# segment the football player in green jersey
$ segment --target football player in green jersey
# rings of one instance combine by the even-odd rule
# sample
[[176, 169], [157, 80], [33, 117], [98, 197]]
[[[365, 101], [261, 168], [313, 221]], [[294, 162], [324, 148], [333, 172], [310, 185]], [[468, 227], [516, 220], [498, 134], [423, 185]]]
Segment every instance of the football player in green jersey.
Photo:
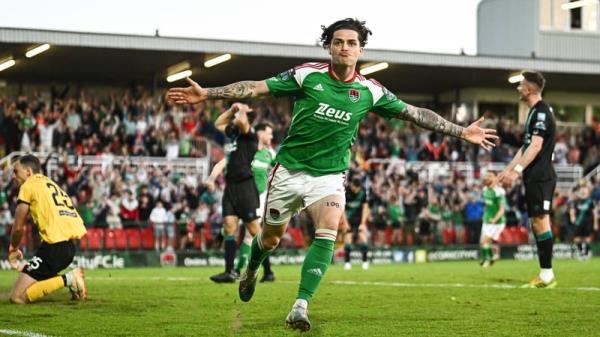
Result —
[[485, 177], [485, 185], [482, 192], [485, 206], [484, 207], [483, 222], [480, 239], [480, 265], [487, 268], [495, 262], [495, 255], [500, 255], [497, 246], [492, 249], [492, 244], [499, 239], [501, 233], [505, 226], [505, 215], [504, 217], [506, 203], [505, 192], [503, 188], [496, 185], [496, 174], [492, 171], [488, 171]]
[[305, 208], [315, 224], [315, 238], [306, 255], [302, 266], [300, 284], [296, 300], [286, 319], [287, 326], [304, 331], [309, 330], [311, 325], [307, 315], [307, 306], [331, 262], [338, 228], [345, 204], [344, 181], [350, 158], [350, 147], [356, 137], [359, 123], [369, 111], [384, 117], [407, 120], [429, 130], [456, 137], [489, 149], [497, 137], [494, 129], [484, 129], [479, 126], [483, 117], [465, 128], [446, 120], [431, 110], [406, 104], [375, 80], [367, 79], [358, 73], [356, 67], [371, 32], [363, 21], [347, 18], [323, 28], [321, 39], [324, 48], [330, 56], [330, 63], [305, 63], [266, 80], [256, 81], [243, 81], [216, 88], [202, 88], [199, 84], [188, 78], [190, 86], [183, 88], [171, 88], [168, 93], [168, 98], [178, 104], [192, 104], [210, 99], [243, 99], [260, 97], [267, 95], [295, 97], [291, 125], [287, 135], [280, 147], [270, 179], [264, 217], [264, 228], [253, 240], [250, 260], [247, 268], [240, 277], [239, 294], [242, 301], [249, 301], [254, 294], [260, 262], [276, 248], [285, 232], [290, 218], [299, 211]]

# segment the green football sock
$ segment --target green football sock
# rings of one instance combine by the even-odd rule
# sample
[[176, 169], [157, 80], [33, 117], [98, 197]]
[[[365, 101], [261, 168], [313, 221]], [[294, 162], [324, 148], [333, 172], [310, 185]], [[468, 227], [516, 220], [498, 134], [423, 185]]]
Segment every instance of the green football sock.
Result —
[[305, 257], [302, 267], [300, 284], [297, 298], [309, 301], [312, 297], [319, 285], [321, 280], [328, 268], [332, 260], [336, 235], [336, 231], [324, 229], [317, 229], [315, 235], [315, 239], [308, 251]]
[[262, 246], [262, 233], [255, 236], [252, 242], [248, 264], [248, 269], [254, 272], [256, 272], [264, 259], [272, 252], [269, 250], [264, 250]]
[[486, 249], [487, 259], [491, 261], [492, 260], [493, 260], [494, 255], [493, 251], [491, 247], [487, 247]]
[[487, 258], [487, 254], [486, 249], [485, 247], [481, 247], [479, 253], [480, 261], [485, 262]]
[[251, 250], [251, 245], [250, 245], [244, 241], [240, 244], [238, 255], [238, 259], [237, 264], [235, 268], [236, 271], [239, 272], [246, 266]]
[[360, 245], [360, 249], [362, 254], [362, 260], [363, 262], [367, 262], [368, 258], [368, 245], [367, 243], [363, 243]]

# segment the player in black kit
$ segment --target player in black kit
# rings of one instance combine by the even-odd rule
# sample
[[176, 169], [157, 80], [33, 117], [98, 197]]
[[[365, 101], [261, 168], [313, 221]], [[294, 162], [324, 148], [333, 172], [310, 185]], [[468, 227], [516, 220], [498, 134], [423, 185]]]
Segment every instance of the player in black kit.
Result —
[[355, 237], [354, 241], [360, 248], [362, 255], [362, 268], [366, 270], [369, 266], [367, 257], [368, 249], [368, 234], [367, 221], [369, 217], [369, 213], [368, 196], [360, 178], [354, 178], [349, 186], [346, 190], [346, 203], [344, 217], [346, 224], [347, 231], [344, 238], [345, 244], [344, 248], [345, 252], [345, 263], [344, 268], [347, 270], [351, 269], [350, 256], [352, 248], [353, 237]]
[[542, 93], [546, 81], [540, 72], [526, 70], [521, 73], [523, 78], [517, 88], [521, 101], [525, 102], [530, 108], [525, 126], [525, 138], [523, 147], [518, 151], [513, 159], [497, 179], [503, 186], [511, 186], [515, 179], [522, 174], [525, 190], [527, 210], [533, 232], [536, 239], [539, 262], [541, 270], [538, 276], [522, 287], [528, 288], [554, 288], [557, 283], [554, 276], [552, 265], [553, 236], [551, 231], [549, 214], [552, 209], [553, 195], [556, 184], [556, 175], [552, 162], [555, 143], [555, 120], [553, 112], [550, 106], [542, 100]]
[[577, 188], [577, 199], [572, 202], [570, 206], [569, 213], [571, 222], [575, 227], [575, 234], [572, 242], [576, 245], [580, 261], [581, 260], [588, 260], [591, 256], [591, 252], [589, 248], [592, 240], [591, 234], [598, 229], [597, 212], [597, 208], [592, 197], [591, 198], [590, 187], [585, 183]]
[[[227, 160], [221, 162], [217, 165], [226, 163], [225, 182], [226, 183], [222, 203], [223, 227], [225, 258], [225, 272], [209, 277], [213, 281], [219, 283], [230, 283], [235, 281], [238, 276], [234, 270], [234, 262], [236, 253], [238, 225], [240, 219], [245, 223], [246, 228], [253, 237], [260, 231], [259, 216], [256, 212], [259, 205], [259, 194], [252, 173], [251, 164], [258, 147], [258, 140], [257, 136], [250, 127], [253, 117], [252, 111], [246, 104], [234, 103], [231, 108], [220, 115], [215, 122], [216, 128], [225, 134], [231, 142], [225, 145]], [[214, 184], [214, 180], [222, 171], [215, 167], [208, 180], [207, 184]]]

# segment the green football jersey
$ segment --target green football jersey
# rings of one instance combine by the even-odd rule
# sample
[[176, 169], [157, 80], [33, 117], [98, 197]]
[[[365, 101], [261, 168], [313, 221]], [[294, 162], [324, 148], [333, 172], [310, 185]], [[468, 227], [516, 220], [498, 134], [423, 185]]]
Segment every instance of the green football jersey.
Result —
[[374, 80], [368, 80], [357, 72], [352, 80], [345, 82], [333, 78], [328, 63], [307, 63], [266, 80], [270, 93], [275, 96], [294, 96], [295, 100], [290, 128], [277, 154], [276, 161], [291, 170], [300, 170], [314, 176], [343, 172], [349, 167], [350, 148], [355, 139], [360, 122], [370, 111], [386, 118], [392, 118], [405, 109], [406, 105], [387, 89]]
[[[489, 223], [490, 220], [495, 217], [501, 207], [502, 206], [506, 206], [506, 202], [505, 193], [504, 189], [500, 187], [488, 188], [487, 186], [483, 188], [483, 198], [485, 206], [483, 218], [483, 224]], [[495, 224], [505, 224], [505, 216], [503, 215]]]
[[251, 165], [254, 178], [259, 194], [261, 194], [266, 191], [267, 187], [268, 176], [269, 172], [274, 165], [275, 155], [274, 151], [268, 148], [263, 148], [262, 150], [258, 150], [255, 154]]

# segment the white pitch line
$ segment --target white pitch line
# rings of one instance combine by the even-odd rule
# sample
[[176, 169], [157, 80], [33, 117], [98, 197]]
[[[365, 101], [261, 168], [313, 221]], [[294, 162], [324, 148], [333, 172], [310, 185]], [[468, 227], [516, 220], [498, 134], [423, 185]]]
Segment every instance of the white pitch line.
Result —
[[432, 283], [408, 283], [392, 282], [388, 282], [350, 281], [332, 281], [331, 283], [335, 284], [346, 285], [361, 285], [378, 286], [401, 287], [415, 287], [438, 288], [491, 288], [510, 289], [519, 288], [515, 285], [501, 284], [464, 284], [458, 283], [454, 284], [438, 283], [440, 284]]
[[51, 337], [51, 336], [33, 332], [9, 329], [0, 329], [0, 335], [20, 336], [29, 337]]
[[[334, 284], [345, 285], [358, 285], [377, 286], [400, 287], [411, 287], [415, 288], [419, 287], [438, 288], [487, 288], [510, 289], [515, 289], [520, 288], [519, 286], [504, 284], [464, 284], [458, 283], [454, 284], [446, 283], [410, 283], [388, 282], [375, 282], [363, 281], [359, 282], [355, 281], [330, 281]], [[600, 287], [559, 287], [553, 289], [560, 290], [595, 291], [600, 291]]]
[[[448, 283], [412, 283], [390, 282], [360, 281], [346, 281], [340, 280], [338, 281], [330, 281], [326, 283], [341, 285], [380, 286], [391, 287], [422, 288], [484, 288], [507, 289], [516, 289], [521, 287], [516, 285], [504, 284], [478, 284]], [[104, 281], [126, 281], [133, 280], [168, 281], [207, 281], [207, 278], [191, 277], [164, 277], [154, 276], [141, 278], [121, 277], [96, 277], [86, 276], [86, 279]], [[597, 291], [600, 291], [600, 287], [559, 287], [555, 288], [555, 290]], [[275, 283], [294, 284], [298, 284], [298, 281], [287, 281], [279, 280]]]

